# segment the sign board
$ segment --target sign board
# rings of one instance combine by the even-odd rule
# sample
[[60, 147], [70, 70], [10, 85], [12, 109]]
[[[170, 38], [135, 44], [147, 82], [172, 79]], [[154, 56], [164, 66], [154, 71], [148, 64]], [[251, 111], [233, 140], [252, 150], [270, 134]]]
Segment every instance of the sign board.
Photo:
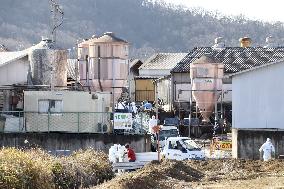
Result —
[[132, 117], [132, 113], [114, 113], [114, 129], [132, 129], [132, 124], [133, 122]]
[[154, 134], [154, 131], [152, 130], [154, 126], [157, 126], [158, 124], [158, 120], [157, 119], [153, 119], [153, 118], [149, 120], [149, 132], [153, 134]]
[[232, 142], [230, 141], [219, 141], [215, 143], [214, 146], [214, 150], [219, 150], [228, 151], [232, 150]]

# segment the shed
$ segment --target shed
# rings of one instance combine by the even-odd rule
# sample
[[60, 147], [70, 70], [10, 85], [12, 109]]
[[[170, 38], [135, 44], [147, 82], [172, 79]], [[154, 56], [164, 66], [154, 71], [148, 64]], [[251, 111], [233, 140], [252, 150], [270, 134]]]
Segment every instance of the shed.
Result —
[[171, 92], [167, 92], [171, 90], [171, 75], [170, 71], [188, 54], [186, 53], [156, 53], [144, 62], [139, 68], [139, 77], [136, 77], [135, 81], [136, 85], [136, 91], [135, 89], [136, 97], [136, 101], [141, 101], [146, 100], [151, 101], [155, 101], [156, 97], [155, 92], [155, 83], [157, 83], [157, 93], [159, 98], [165, 102], [171, 101]]
[[266, 138], [271, 138], [276, 148], [276, 155], [284, 154], [284, 143], [283, 139], [284, 133], [284, 128], [282, 116], [284, 115], [284, 85], [280, 84], [283, 77], [284, 67], [284, 59], [276, 61], [236, 73], [228, 76], [232, 78], [232, 109], [233, 117], [232, 126], [233, 132], [232, 136], [233, 142], [233, 157], [238, 158], [243, 158], [258, 159], [259, 155], [258, 148], [265, 142]]

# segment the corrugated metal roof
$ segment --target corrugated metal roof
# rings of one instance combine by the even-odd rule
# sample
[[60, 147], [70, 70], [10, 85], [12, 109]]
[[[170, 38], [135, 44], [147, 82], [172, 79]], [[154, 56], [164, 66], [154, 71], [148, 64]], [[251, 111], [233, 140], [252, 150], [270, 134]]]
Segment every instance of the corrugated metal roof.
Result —
[[207, 54], [213, 57], [218, 61], [224, 64], [224, 73], [229, 74], [234, 73], [257, 66], [276, 61], [284, 58], [284, 47], [271, 48], [255, 47], [244, 48], [240, 47], [227, 47], [223, 49], [219, 50], [209, 47], [197, 47], [188, 53], [186, 57], [181, 60], [172, 70], [171, 72], [179, 73], [188, 72], [190, 71], [190, 63], [198, 59], [203, 55]]
[[23, 57], [28, 55], [28, 51], [26, 50], [22, 51], [8, 52], [0, 52], [0, 66], [2, 66], [9, 63], [10, 62], [17, 60]]
[[282, 64], [284, 63], [284, 59], [280, 59], [282, 60], [275, 61], [265, 64], [257, 66], [244, 70], [243, 70], [239, 72], [233, 73], [226, 76], [227, 78], [232, 77], [236, 75], [238, 75], [249, 72], [257, 70], [260, 68], [267, 67], [275, 64], [282, 63]]
[[174, 68], [187, 54], [188, 53], [157, 53], [150, 57], [139, 69], [168, 69], [170, 70]]

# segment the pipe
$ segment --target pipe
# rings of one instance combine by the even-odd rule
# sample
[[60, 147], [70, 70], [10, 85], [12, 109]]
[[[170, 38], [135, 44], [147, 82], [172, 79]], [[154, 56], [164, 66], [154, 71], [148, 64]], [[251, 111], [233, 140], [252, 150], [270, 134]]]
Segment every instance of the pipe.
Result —
[[101, 72], [100, 65], [100, 46], [98, 46], [98, 79], [100, 90], [101, 91], [103, 92], [102, 83], [101, 85], [101, 81], [100, 70]]
[[91, 92], [89, 81], [89, 58], [87, 54], [85, 58], [86, 64], [86, 75], [87, 85], [89, 92], [90, 94]]

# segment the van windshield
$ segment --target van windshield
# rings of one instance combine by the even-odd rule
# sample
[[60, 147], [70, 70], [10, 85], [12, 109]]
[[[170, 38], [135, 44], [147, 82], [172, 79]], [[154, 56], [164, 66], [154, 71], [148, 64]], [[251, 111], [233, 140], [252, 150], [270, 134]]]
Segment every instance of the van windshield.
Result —
[[193, 141], [191, 140], [186, 139], [182, 139], [183, 144], [185, 145], [187, 149], [192, 150], [200, 150], [199, 146]]
[[174, 137], [178, 136], [178, 131], [176, 129], [173, 129], [169, 130], [161, 130], [159, 133], [159, 139], [160, 141], [165, 140], [165, 139], [170, 137]]

